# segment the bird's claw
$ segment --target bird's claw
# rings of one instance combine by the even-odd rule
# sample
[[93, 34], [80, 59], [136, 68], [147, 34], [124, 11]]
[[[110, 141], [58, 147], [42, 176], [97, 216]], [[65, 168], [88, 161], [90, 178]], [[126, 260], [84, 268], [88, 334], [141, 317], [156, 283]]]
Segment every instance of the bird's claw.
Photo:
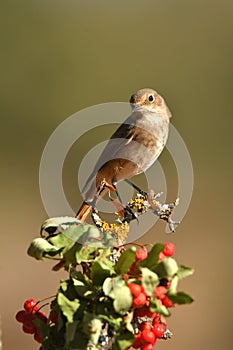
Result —
[[136, 214], [136, 213], [133, 212], [131, 208], [127, 205], [128, 206], [124, 207], [123, 211], [124, 217], [122, 221], [123, 223], [125, 222], [129, 223], [134, 220], [138, 220], [136, 221], [139, 222], [138, 218]]

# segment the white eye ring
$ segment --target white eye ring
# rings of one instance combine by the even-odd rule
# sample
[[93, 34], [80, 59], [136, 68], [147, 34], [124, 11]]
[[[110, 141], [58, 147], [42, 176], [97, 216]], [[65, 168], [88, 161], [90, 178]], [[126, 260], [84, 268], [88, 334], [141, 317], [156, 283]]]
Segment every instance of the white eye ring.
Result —
[[154, 95], [150, 94], [148, 97], [148, 101], [151, 103], [155, 100]]

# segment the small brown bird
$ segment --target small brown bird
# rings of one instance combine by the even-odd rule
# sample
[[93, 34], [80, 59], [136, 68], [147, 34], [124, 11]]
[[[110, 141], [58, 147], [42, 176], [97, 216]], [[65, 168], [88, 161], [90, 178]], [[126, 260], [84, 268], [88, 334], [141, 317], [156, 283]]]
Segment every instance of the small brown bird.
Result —
[[129, 179], [133, 176], [146, 171], [156, 160], [162, 151], [167, 141], [169, 126], [169, 121], [171, 114], [163, 98], [154, 89], [145, 88], [138, 91], [131, 96], [130, 102], [132, 109], [132, 113], [116, 131], [112, 136], [104, 149], [84, 187], [83, 192], [87, 191], [85, 195], [85, 200], [81, 206], [77, 214], [78, 219], [85, 221], [92, 211], [99, 198], [104, 196], [105, 193], [116, 190], [115, 185], [120, 181]]

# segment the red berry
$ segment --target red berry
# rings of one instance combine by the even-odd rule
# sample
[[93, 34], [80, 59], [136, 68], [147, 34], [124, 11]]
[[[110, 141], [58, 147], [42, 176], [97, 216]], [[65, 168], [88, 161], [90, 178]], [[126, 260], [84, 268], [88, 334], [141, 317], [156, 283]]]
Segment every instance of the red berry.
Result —
[[141, 344], [141, 333], [137, 333], [136, 335], [135, 333], [134, 343], [133, 341], [132, 347], [136, 349], [140, 348]]
[[147, 330], [143, 330], [141, 334], [141, 337], [142, 341], [152, 344], [154, 344], [156, 338], [154, 333], [152, 332], [154, 331], [149, 330], [145, 329]]
[[147, 330], [151, 330], [152, 328], [152, 324], [150, 322], [146, 321], [144, 322], [140, 325], [141, 332], [142, 331]]
[[133, 306], [136, 308], [140, 307], [144, 305], [145, 305], [146, 301], [146, 295], [144, 293], [140, 293], [137, 297], [133, 299]]
[[29, 328], [34, 329], [35, 326], [34, 325], [33, 321], [35, 318], [34, 314], [30, 313], [26, 313], [25, 311], [24, 321], [23, 319], [23, 324], [26, 328], [31, 329]]
[[162, 286], [159, 286], [154, 289], [154, 293], [153, 293], [155, 297], [156, 297], [160, 299], [162, 299], [165, 295], [167, 291], [166, 287]]
[[150, 343], [142, 344], [141, 346], [141, 350], [152, 350], [155, 348], [152, 346], [155, 344], [156, 340], [156, 338], [153, 345], [152, 344]]
[[29, 328], [24, 325], [23, 326], [22, 328], [24, 333], [30, 334], [34, 334], [36, 330], [35, 326], [33, 325], [30, 327]]
[[159, 255], [159, 262], [162, 262], [166, 257], [163, 252], [160, 252]]
[[37, 329], [36, 330], [34, 336], [34, 338], [37, 342], [41, 344], [42, 343], [42, 339], [40, 331]]
[[134, 283], [129, 283], [128, 286], [131, 292], [134, 297], [138, 297], [141, 292], [142, 292], [142, 286], [138, 284]]
[[170, 299], [165, 295], [162, 299], [162, 304], [168, 308], [173, 307], [171, 306], [175, 306], [174, 305]]
[[161, 323], [161, 316], [156, 314], [152, 321], [152, 325], [154, 326], [159, 323]]
[[23, 323], [24, 321], [26, 312], [24, 310], [20, 310], [16, 315], [17, 316], [15, 316], [17, 321]]
[[164, 247], [163, 254], [167, 257], [169, 257], [173, 255], [175, 251], [175, 246], [174, 244], [170, 242], [166, 242], [165, 244], [164, 242]]
[[163, 337], [164, 333], [166, 330], [166, 325], [162, 323], [157, 323], [159, 324], [155, 324], [152, 330], [156, 338], [160, 338]]
[[147, 307], [145, 312], [145, 316], [147, 316], [148, 318], [152, 318], [157, 314], [154, 312], [150, 311], [149, 307]]
[[136, 252], [136, 261], [143, 260], [148, 256], [148, 254], [147, 250], [143, 249], [138, 249]]
[[37, 300], [33, 299], [29, 299], [25, 301], [24, 306], [25, 311], [34, 313], [35, 312], [39, 310], [40, 306], [38, 304]]
[[149, 318], [153, 318], [156, 314], [155, 312], [151, 312], [149, 308], [150, 307], [145, 306], [139, 309], [135, 310], [135, 316], [139, 317], [143, 317], [147, 316]]

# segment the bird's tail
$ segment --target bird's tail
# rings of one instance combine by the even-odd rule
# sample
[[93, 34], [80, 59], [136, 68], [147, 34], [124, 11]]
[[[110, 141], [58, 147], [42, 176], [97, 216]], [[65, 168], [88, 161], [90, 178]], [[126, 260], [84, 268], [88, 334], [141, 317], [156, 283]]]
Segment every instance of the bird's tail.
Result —
[[93, 209], [91, 205], [88, 204], [84, 201], [81, 206], [79, 210], [76, 215], [77, 219], [81, 220], [81, 221], [85, 222], [88, 217], [91, 213]]

